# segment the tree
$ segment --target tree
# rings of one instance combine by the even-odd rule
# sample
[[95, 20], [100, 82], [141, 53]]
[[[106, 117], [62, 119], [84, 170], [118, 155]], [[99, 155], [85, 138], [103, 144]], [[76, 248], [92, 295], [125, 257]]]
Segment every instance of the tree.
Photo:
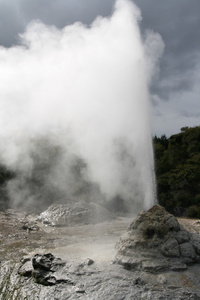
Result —
[[172, 136], [167, 139], [165, 135], [160, 138], [156, 137], [153, 140], [155, 152], [155, 165], [158, 193], [158, 199], [161, 205], [165, 206], [167, 210], [171, 212], [182, 211], [186, 213], [189, 208], [190, 214], [191, 216], [191, 211], [194, 211], [194, 206], [191, 210], [190, 207], [195, 205], [196, 211], [200, 210], [200, 187], [200, 126], [191, 128], [187, 127], [181, 128], [181, 132]]

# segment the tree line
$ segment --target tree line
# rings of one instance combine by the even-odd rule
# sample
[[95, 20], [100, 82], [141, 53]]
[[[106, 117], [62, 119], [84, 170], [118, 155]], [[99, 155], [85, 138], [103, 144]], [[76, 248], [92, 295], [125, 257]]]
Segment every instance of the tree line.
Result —
[[200, 218], [200, 126], [192, 127], [193, 128], [185, 127], [181, 128], [181, 132], [177, 134], [173, 135], [168, 138], [164, 134], [160, 137], [155, 136], [153, 139], [154, 150], [155, 154], [155, 170], [157, 182], [157, 194], [159, 203], [167, 209], [170, 212], [178, 216], [184, 216]]

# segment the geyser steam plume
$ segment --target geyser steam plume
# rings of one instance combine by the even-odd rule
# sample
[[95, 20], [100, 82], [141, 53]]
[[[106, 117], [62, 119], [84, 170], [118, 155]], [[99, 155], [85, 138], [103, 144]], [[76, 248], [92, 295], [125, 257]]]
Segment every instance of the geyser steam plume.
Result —
[[20, 45], [9, 48], [0, 47], [0, 134], [1, 138], [0, 153], [0, 162], [15, 172], [15, 177], [7, 183], [7, 189], [13, 205], [30, 204], [43, 204], [51, 196], [51, 202], [60, 200], [84, 197], [93, 200], [94, 197], [108, 200], [119, 197], [128, 203], [142, 203], [146, 209], [153, 205], [154, 200], [153, 157], [149, 116], [149, 102], [148, 87], [153, 71], [157, 65], [157, 58], [161, 54], [163, 46], [161, 38], [157, 34], [147, 33], [146, 42], [142, 42], [138, 26], [140, 15], [139, 9], [128, 0], [118, 0], [115, 5], [112, 15], [108, 18], [99, 17], [88, 27], [80, 23], [75, 23], [60, 30], [53, 26], [47, 26], [38, 21], [32, 22], [27, 28], [25, 33], [20, 36]]

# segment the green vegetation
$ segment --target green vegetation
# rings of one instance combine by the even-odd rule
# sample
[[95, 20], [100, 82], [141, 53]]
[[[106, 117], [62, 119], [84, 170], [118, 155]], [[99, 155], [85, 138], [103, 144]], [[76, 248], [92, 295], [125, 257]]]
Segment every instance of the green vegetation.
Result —
[[156, 135], [153, 140], [155, 152], [155, 167], [157, 182], [157, 190], [159, 203], [163, 206], [170, 212], [176, 215], [184, 215], [191, 217], [200, 218], [200, 126], [192, 128], [185, 127], [181, 128], [181, 132], [168, 138], [164, 135], [159, 138]]

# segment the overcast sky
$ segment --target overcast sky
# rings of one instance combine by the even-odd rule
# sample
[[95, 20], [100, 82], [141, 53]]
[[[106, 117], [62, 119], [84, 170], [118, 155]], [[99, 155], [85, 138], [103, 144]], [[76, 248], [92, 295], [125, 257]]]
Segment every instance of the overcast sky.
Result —
[[[163, 134], [170, 135], [179, 132], [181, 127], [186, 126], [196, 126], [200, 125], [200, 25], [200, 0], [169, 0], [165, 1], [155, 0], [134, 0], [141, 10], [142, 18], [140, 26], [142, 36], [145, 36], [145, 30], [152, 30], [159, 33], [162, 37], [165, 47], [163, 55], [160, 61], [160, 71], [154, 79], [150, 88], [152, 107], [152, 133], [159, 136]], [[0, 0], [0, 45], [6, 47], [11, 47], [19, 42], [19, 33], [23, 32], [28, 24], [33, 20], [38, 19], [44, 23], [50, 25], [54, 25], [60, 28], [77, 21], [89, 24], [99, 15], [106, 16], [111, 15], [114, 0]]]

